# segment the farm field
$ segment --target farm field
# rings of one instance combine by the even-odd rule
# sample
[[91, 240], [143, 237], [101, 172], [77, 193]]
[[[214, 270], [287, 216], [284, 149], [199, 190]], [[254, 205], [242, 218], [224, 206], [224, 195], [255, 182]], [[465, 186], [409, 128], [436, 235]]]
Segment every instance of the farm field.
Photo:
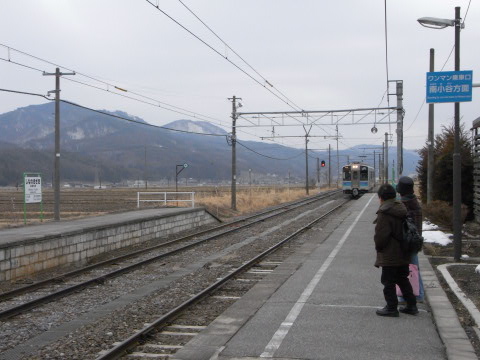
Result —
[[[267, 186], [237, 187], [237, 211], [231, 211], [230, 206], [230, 187], [213, 187], [186, 187], [178, 188], [179, 192], [195, 192], [195, 206], [204, 206], [213, 214], [221, 218], [226, 218], [251, 212], [267, 207], [305, 197], [305, 189], [301, 187], [277, 187]], [[137, 210], [137, 192], [173, 192], [173, 188], [109, 188], [105, 189], [79, 188], [62, 188], [61, 195], [60, 216], [62, 220], [78, 218], [127, 211]], [[23, 189], [9, 188], [0, 188], [0, 228], [24, 226], [23, 195]], [[53, 199], [53, 189], [43, 189], [43, 221], [52, 221], [54, 208]], [[40, 204], [26, 204], [26, 215], [27, 225], [39, 224], [41, 215]], [[140, 208], [151, 208], [165, 206], [157, 202], [142, 202]], [[155, 198], [155, 195], [142, 195], [142, 199]], [[318, 193], [319, 189], [310, 189], [310, 195]], [[191, 204], [179, 202], [177, 206], [189, 206]], [[177, 205], [173, 202], [170, 206]]]

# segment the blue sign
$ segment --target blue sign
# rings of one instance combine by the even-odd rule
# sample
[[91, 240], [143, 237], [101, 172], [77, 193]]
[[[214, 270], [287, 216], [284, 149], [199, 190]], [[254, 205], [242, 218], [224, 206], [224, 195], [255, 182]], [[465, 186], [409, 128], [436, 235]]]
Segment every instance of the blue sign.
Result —
[[426, 79], [427, 79], [426, 94], [426, 103], [461, 102], [472, 101], [472, 85], [473, 71], [448, 71], [446, 72], [427, 72]]

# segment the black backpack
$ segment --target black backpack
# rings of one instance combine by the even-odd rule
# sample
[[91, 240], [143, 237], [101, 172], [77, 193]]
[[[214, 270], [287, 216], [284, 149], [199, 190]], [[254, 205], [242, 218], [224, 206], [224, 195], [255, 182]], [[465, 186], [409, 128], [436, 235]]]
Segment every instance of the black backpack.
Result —
[[407, 216], [402, 220], [403, 238], [400, 242], [400, 246], [402, 250], [405, 254], [410, 254], [417, 253], [422, 250], [423, 244], [423, 237], [419, 233], [413, 219]]

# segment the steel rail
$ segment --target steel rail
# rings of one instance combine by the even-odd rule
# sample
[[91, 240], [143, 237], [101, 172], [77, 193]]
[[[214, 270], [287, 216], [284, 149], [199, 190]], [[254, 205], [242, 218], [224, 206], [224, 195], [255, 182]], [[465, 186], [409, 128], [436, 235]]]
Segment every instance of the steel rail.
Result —
[[246, 263], [245, 263], [227, 275], [193, 296], [192, 297], [160, 317], [149, 325], [138, 331], [127, 339], [113, 347], [112, 349], [96, 358], [96, 360], [110, 360], [117, 359], [126, 353], [130, 349], [138, 344], [142, 340], [147, 337], [149, 333], [163, 326], [175, 318], [189, 306], [197, 302], [217, 289], [226, 282], [235, 276], [259, 261], [261, 259], [273, 252], [290, 240], [311, 227], [312, 225], [326, 217], [351, 200], [347, 200], [311, 222], [299, 229], [268, 249], [258, 255]]
[[[83, 289], [91, 285], [105, 282], [107, 279], [115, 277], [166, 257], [171, 256], [227, 234], [249, 227], [257, 223], [268, 219], [294, 210], [302, 206], [321, 200], [338, 192], [337, 190], [321, 197], [317, 195], [314, 199], [310, 198], [306, 201], [305, 200], [299, 202], [293, 207], [285, 209], [285, 211], [267, 216], [254, 221], [219, 233], [156, 256], [121, 268], [100, 276], [65, 288], [13, 307], [0, 311], [0, 320], [4, 320], [39, 306]], [[169, 242], [147, 249], [140, 250], [135, 254], [147, 252], [155, 248], [163, 247], [197, 236], [202, 233], [215, 231], [222, 227], [231, 226], [231, 222], [218, 227], [182, 238], [173, 240]], [[236, 223], [247, 220], [253, 217], [257, 217], [292, 205], [292, 204], [282, 207], [268, 210], [259, 214], [248, 216], [247, 218], [237, 221]], [[109, 260], [102, 263], [102, 265], [107, 265], [114, 262], [134, 256], [131, 253], [118, 258]], [[87, 271], [83, 268], [70, 273], [79, 273]], [[88, 267], [90, 271], [93, 267], [100, 267], [99, 263]]]
[[31, 291], [50, 284], [61, 282], [67, 278], [69, 278], [91, 270], [133, 257], [174, 244], [191, 238], [196, 237], [219, 230], [226, 227], [230, 227], [242, 222], [285, 208], [289, 206], [301, 204], [304, 202], [316, 201], [335, 194], [340, 190], [335, 190], [321, 195], [316, 195], [309, 198], [280, 205], [262, 212], [257, 213], [244, 217], [242, 217], [237, 220], [220, 225], [213, 228], [204, 230], [163, 243], [139, 250], [120, 256], [94, 264], [53, 277], [6, 292], [0, 294], [0, 302], [22, 294], [26, 292]]

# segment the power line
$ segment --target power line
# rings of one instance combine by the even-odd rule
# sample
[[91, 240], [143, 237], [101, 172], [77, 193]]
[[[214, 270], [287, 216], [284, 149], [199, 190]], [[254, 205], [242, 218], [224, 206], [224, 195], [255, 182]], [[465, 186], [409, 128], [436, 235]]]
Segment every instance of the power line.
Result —
[[210, 49], [218, 55], [227, 61], [259, 85], [264, 88], [280, 100], [295, 110], [301, 109], [302, 108], [297, 108], [288, 101], [284, 99], [280, 96], [267, 87], [266, 85], [261, 83], [261, 82], [246, 71], [234, 62], [227, 57], [229, 56], [224, 56], [223, 54], [193, 32], [183, 25], [178, 21], [164, 11], [164, 10], [160, 9], [158, 5], [153, 4], [151, 0], [146, 0], [147, 2], [179, 26]]
[[[190, 116], [200, 120], [224, 127], [229, 129], [229, 125], [224, 124], [218, 119], [179, 107], [163, 102], [151, 97], [146, 96], [136, 92], [127, 90], [113, 84], [84, 73], [76, 71], [64, 66], [17, 49], [11, 47], [7, 45], [0, 43], [0, 46], [6, 47], [8, 51], [12, 50], [20, 54], [51, 65], [70, 71], [75, 71], [77, 75], [82, 76], [107, 86], [107, 89], [77, 80], [65, 78], [65, 80], [73, 82], [118, 96], [126, 98], [152, 106], [157, 107], [186, 116]], [[8, 60], [0, 57], [0, 60], [43, 73], [44, 70], [17, 62], [11, 60], [9, 56]], [[124, 92], [128, 92], [144, 99], [153, 101], [156, 103], [150, 103], [134, 97], [119, 93], [110, 91], [109, 88], [114, 88]], [[239, 131], [252, 136], [259, 137], [254, 134], [240, 130]]]
[[[202, 133], [183, 130], [168, 128], [168, 127], [151, 124], [145, 122], [141, 122], [136, 120], [113, 114], [104, 111], [98, 110], [91, 108], [66, 100], [60, 100], [60, 101], [69, 105], [73, 106], [87, 110], [107, 116], [123, 120], [128, 122], [135, 123], [140, 125], [152, 127], [175, 132], [206, 136], [227, 137], [226, 135], [218, 134], [206, 133]], [[277, 160], [282, 161], [291, 160], [303, 154], [304, 151], [292, 157], [288, 158], [277, 158], [266, 155], [256, 151], [247, 146], [243, 144], [237, 140], [238, 144], [248, 150], [260, 156], [268, 158], [273, 160]], [[44, 98], [50, 101], [54, 101], [53, 100], [42, 94], [20, 91], [8, 89], [1, 89], [0, 87], [0, 91], [4, 92], [27, 95], [36, 96]]]
[[259, 76], [264, 80], [266, 84], [270, 85], [273, 88], [280, 94], [288, 101], [294, 105], [299, 109], [302, 108], [297, 105], [269, 81], [262, 75], [239, 54], [230, 46], [214, 31], [194, 12], [181, 0], [178, 0], [188, 11], [208, 29], [218, 39], [229, 49], [239, 58], [251, 69]]
[[[170, 128], [164, 126], [156, 125], [144, 122], [109, 113], [104, 111], [98, 110], [81, 105], [67, 100], [61, 100], [61, 102], [77, 107], [94, 112], [111, 117], [142, 125], [161, 129], [171, 131], [198, 135], [209, 136], [225, 137], [227, 136], [222, 134], [204, 133], [194, 132], [190, 131]], [[46, 99], [50, 101], [54, 101], [51, 99], [45, 95], [36, 93], [27, 92], [8, 89], [0, 89], [0, 91], [4, 92], [35, 96], [41, 97]]]
[[296, 155], [292, 157], [288, 158], [277, 158], [260, 153], [255, 150], [254, 150], [243, 144], [237, 140], [236, 142], [241, 146], [250, 151], [260, 156], [268, 158], [273, 160], [277, 160], [282, 161], [291, 160], [300, 156], [305, 153], [303, 151]]

